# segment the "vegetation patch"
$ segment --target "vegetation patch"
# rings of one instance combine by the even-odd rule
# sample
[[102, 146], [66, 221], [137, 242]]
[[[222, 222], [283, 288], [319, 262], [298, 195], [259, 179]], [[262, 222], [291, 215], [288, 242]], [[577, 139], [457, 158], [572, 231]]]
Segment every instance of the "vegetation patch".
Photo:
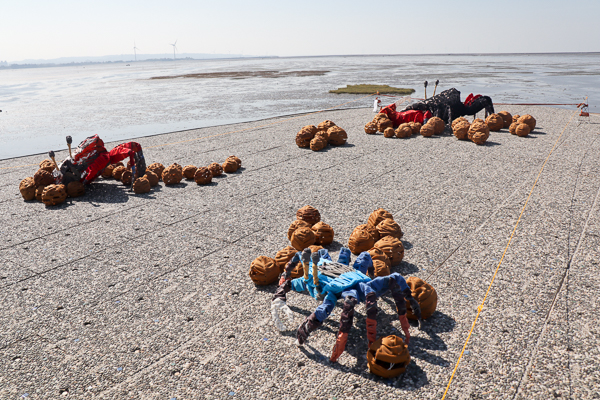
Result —
[[186, 74], [182, 75], [162, 76], [151, 77], [150, 79], [165, 79], [188, 78], [202, 79], [217, 78], [243, 79], [252, 78], [271, 78], [294, 77], [321, 76], [329, 72], [325, 70], [291, 71], [270, 71], [267, 70], [263, 71], [246, 71], [224, 72], [196, 73]]
[[373, 94], [378, 92], [381, 94], [394, 94], [407, 95], [411, 94], [415, 92], [415, 90], [411, 88], [398, 88], [387, 85], [363, 84], [356, 85], [348, 85], [344, 88], [340, 88], [335, 90], [330, 90], [329, 93], [346, 94]]

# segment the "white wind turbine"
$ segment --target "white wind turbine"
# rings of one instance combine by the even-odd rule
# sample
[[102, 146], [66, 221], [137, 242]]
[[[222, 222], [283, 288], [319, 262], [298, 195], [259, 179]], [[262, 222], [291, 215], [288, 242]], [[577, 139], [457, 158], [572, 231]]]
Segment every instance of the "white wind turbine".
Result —
[[176, 57], [175, 54], [177, 48], [176, 47], [177, 40], [176, 39], [175, 43], [171, 44], [173, 47], [174, 57], [174, 61]]
[[135, 40], [134, 43], [134, 48], [133, 46], [134, 52], [134, 57], [135, 61], [137, 61], [137, 57], [136, 50], [138, 50], [140, 49], [136, 47]]

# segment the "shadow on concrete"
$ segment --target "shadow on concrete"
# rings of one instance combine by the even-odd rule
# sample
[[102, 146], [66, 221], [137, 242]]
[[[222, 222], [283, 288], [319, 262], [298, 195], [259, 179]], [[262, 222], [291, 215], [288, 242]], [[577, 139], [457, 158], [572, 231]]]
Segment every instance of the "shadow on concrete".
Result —
[[[353, 327], [350, 332], [345, 352], [356, 360], [351, 367], [329, 361], [330, 354], [324, 354], [310, 344], [310, 337], [306, 344], [299, 348], [304, 355], [314, 361], [331, 368], [345, 372], [364, 376], [363, 372], [368, 368], [366, 356], [368, 345], [366, 334], [366, 316], [356, 313]], [[442, 357], [431, 353], [428, 351], [447, 351], [447, 346], [437, 333], [452, 331], [456, 324], [452, 318], [443, 313], [436, 311], [426, 322], [424, 331], [430, 338], [412, 337], [409, 347], [411, 357], [437, 366], [448, 367], [451, 363]], [[372, 374], [367, 375], [366, 378], [379, 383], [394, 386], [401, 390], [411, 390], [427, 385], [429, 381], [425, 371], [413, 361], [407, 367], [405, 373], [394, 379], [382, 378]], [[380, 310], [378, 317], [378, 338], [392, 333], [402, 337], [403, 335], [392, 326], [391, 322], [398, 318], [395, 313], [387, 314]], [[329, 317], [319, 329], [332, 333], [331, 346], [333, 348], [338, 328], [338, 322]], [[307, 316], [312, 312], [294, 307], [290, 307], [294, 312]], [[295, 330], [282, 331], [282, 335], [295, 338]], [[387, 298], [380, 298], [392, 305], [393, 301]], [[410, 321], [413, 329], [417, 326], [416, 321]]]
[[392, 272], [397, 272], [404, 276], [413, 274], [419, 271], [419, 268], [414, 264], [408, 262], [402, 261], [399, 266], [392, 267]]

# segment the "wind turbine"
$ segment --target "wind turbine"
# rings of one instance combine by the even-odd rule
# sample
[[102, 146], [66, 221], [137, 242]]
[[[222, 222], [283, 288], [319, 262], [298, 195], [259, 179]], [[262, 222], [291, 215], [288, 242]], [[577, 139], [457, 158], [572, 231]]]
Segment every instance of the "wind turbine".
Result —
[[176, 57], [175, 54], [177, 48], [176, 47], [177, 40], [176, 39], [175, 43], [171, 44], [173, 47], [174, 57], [174, 61]]
[[135, 40], [134, 43], [134, 57], [135, 61], [137, 61], [137, 57], [136, 50], [140, 50], [136, 47]]

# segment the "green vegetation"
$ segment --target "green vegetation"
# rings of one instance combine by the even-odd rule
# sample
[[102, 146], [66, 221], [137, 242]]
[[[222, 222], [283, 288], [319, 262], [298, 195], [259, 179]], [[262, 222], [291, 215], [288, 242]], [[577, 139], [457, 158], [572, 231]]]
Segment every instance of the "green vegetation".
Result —
[[377, 92], [381, 94], [394, 94], [407, 95], [411, 94], [415, 92], [415, 90], [410, 88], [401, 88], [391, 87], [388, 85], [360, 84], [358, 85], [348, 85], [344, 88], [340, 88], [335, 90], [330, 90], [329, 93], [346, 94], [373, 94]]

